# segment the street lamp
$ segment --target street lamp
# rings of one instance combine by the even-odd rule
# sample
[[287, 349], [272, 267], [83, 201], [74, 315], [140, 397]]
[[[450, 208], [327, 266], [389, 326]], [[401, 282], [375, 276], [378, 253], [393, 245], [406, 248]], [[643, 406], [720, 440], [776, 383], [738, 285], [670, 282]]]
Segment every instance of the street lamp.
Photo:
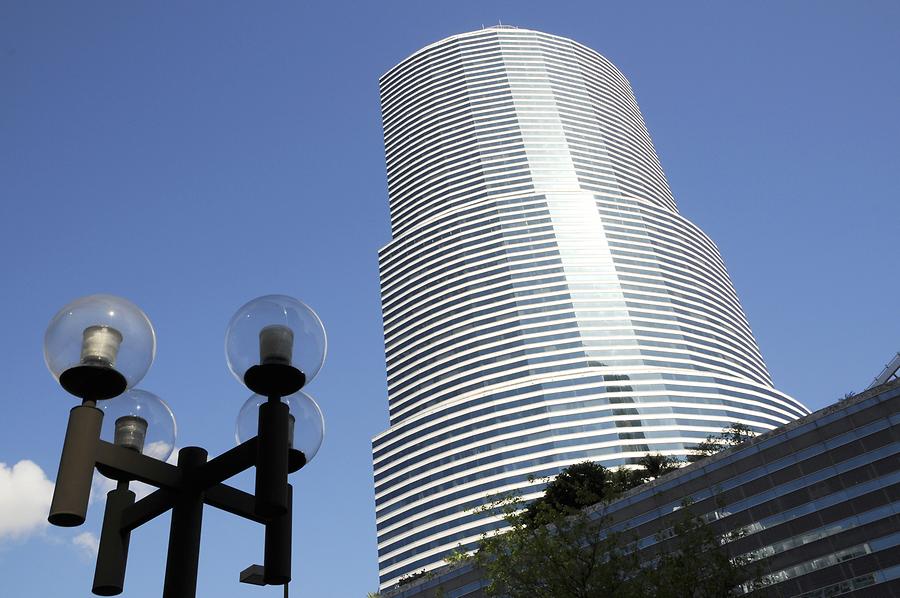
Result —
[[[174, 466], [165, 462], [175, 446], [176, 428], [173, 412], [160, 397], [133, 387], [145, 376], [155, 356], [156, 340], [152, 325], [143, 311], [125, 299], [107, 295], [94, 295], [74, 301], [55, 314], [45, 334], [44, 353], [47, 366], [63, 388], [83, 402], [71, 410], [48, 521], [55, 526], [74, 527], [85, 522], [94, 468], [118, 484], [107, 496], [92, 591], [100, 596], [122, 593], [131, 531], [168, 510], [172, 510], [163, 598], [190, 598], [195, 597], [203, 505], [207, 504], [265, 525], [264, 565], [253, 565], [242, 573], [241, 580], [264, 585], [286, 585], [290, 581], [292, 489], [286, 477], [313, 459], [322, 441], [325, 423], [317, 403], [301, 389], [316, 376], [324, 361], [327, 346], [324, 328], [316, 313], [297, 299], [281, 295], [269, 295], [252, 300], [239, 309], [227, 327], [225, 343], [227, 365], [238, 380], [254, 393], [241, 408], [236, 427], [237, 446], [210, 461], [201, 447], [183, 447]], [[226, 479], [255, 466], [255, 493], [250, 494], [224, 484]], [[137, 479], [158, 489], [138, 502], [128, 484]]]

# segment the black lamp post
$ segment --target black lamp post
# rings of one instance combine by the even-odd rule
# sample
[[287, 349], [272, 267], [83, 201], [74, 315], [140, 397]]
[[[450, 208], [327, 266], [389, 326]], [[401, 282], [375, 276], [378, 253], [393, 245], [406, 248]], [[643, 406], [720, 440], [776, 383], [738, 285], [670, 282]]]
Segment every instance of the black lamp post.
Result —
[[[322, 441], [324, 423], [318, 404], [300, 389], [317, 374], [324, 360], [326, 348], [325, 331], [316, 313], [295, 298], [277, 295], [263, 296], [244, 305], [231, 320], [226, 333], [226, 356], [230, 371], [255, 394], [246, 401], [237, 420], [236, 447], [211, 460], [200, 446], [180, 449], [176, 466], [165, 462], [175, 444], [175, 419], [165, 402], [149, 392], [132, 388], [147, 372], [155, 354], [155, 333], [146, 315], [130, 301], [107, 295], [93, 295], [68, 304], [52, 319], [45, 336], [44, 350], [46, 363], [63, 388], [83, 401], [71, 410], [49, 516], [50, 524], [67, 527], [82, 525], [85, 521], [94, 467], [105, 477], [117, 480], [117, 487], [108, 493], [92, 590], [96, 595], [117, 595], [123, 591], [130, 532], [171, 508], [172, 512], [163, 598], [190, 598], [195, 597], [203, 505], [209, 505], [265, 525], [264, 565], [252, 565], [241, 574], [241, 580], [260, 585], [286, 585], [290, 581], [292, 488], [287, 475], [300, 469], [314, 457]], [[251, 466], [256, 469], [255, 494], [249, 494], [223, 483]], [[137, 502], [128, 484], [135, 479], [159, 489]]]

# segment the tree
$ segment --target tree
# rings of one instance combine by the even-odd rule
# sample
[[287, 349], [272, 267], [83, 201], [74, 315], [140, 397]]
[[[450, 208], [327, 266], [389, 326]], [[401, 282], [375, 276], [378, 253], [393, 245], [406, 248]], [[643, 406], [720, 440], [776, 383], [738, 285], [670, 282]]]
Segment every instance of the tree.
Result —
[[659, 541], [672, 538], [672, 546], [662, 546], [651, 566], [645, 566], [636, 580], [642, 587], [642, 594], [656, 598], [714, 598], [735, 596], [740, 593], [735, 589], [744, 579], [743, 567], [746, 563], [731, 558], [719, 539], [707, 524], [690, 510], [690, 503], [686, 501], [672, 527], [663, 533], [666, 538], [658, 537]]
[[611, 478], [610, 471], [601, 465], [591, 461], [586, 461], [574, 464], [565, 469], [555, 478], [547, 484], [544, 495], [533, 502], [528, 508], [530, 518], [536, 517], [545, 507], [554, 513], [570, 514], [579, 511], [584, 507], [592, 505], [610, 496], [610, 484]]
[[646, 476], [644, 471], [621, 467], [609, 472], [608, 485], [606, 497], [611, 498], [628, 490], [642, 484], [646, 481]]
[[572, 514], [586, 507], [605, 500], [609, 500], [621, 493], [661, 476], [679, 467], [679, 461], [672, 457], [648, 453], [638, 460], [639, 469], [621, 468], [610, 470], [593, 461], [586, 461], [574, 464], [565, 469], [555, 478], [547, 484], [544, 495], [531, 503], [527, 508], [526, 518], [532, 521], [545, 506], [558, 513]]
[[679, 463], [677, 459], [669, 456], [665, 456], [658, 454], [646, 454], [638, 460], [638, 465], [642, 466], [643, 472], [642, 479], [645, 481], [653, 480], [679, 467]]
[[[501, 515], [509, 527], [504, 533], [483, 536], [478, 551], [470, 558], [484, 571], [489, 583], [486, 595], [513, 598], [590, 598], [598, 596], [669, 598], [720, 598], [733, 595], [733, 589], [741, 580], [740, 568], [733, 562], [711, 529], [685, 505], [660, 542], [661, 552], [651, 558], [636, 549], [635, 539], [607, 530], [609, 522], [604, 506], [625, 486], [632, 487], [647, 477], [655, 478], [676, 465], [660, 455], [648, 455], [641, 470], [608, 470], [594, 463], [580, 463], [569, 467], [547, 485], [544, 496], [525, 507], [520, 498], [498, 499], [482, 509]], [[600, 504], [589, 512], [585, 509], [594, 498]]]
[[536, 510], [522, 511], [520, 499], [503, 500], [489, 505], [489, 509], [499, 509], [510, 529], [503, 534], [484, 536], [473, 559], [487, 575], [489, 585], [486, 591], [488, 596], [504, 596], [510, 598], [589, 598], [597, 596], [638, 597], [627, 576], [638, 569], [636, 553], [625, 550], [625, 544], [617, 534], [603, 535], [597, 533], [597, 525], [582, 511], [566, 514], [553, 510], [548, 502], [541, 502]]
[[738, 422], [734, 422], [722, 430], [719, 434], [707, 436], [706, 440], [698, 444], [691, 454], [687, 458], [689, 462], [694, 462], [715, 454], [723, 450], [740, 444], [754, 437], [755, 433], [746, 425]]

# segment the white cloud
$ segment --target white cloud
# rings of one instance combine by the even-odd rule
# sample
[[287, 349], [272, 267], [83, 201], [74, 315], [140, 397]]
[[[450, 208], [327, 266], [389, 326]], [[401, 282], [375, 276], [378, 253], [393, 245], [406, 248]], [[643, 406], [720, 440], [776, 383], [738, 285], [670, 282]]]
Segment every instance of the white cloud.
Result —
[[99, 538], [91, 532], [83, 532], [72, 538], [72, 543], [83, 551], [83, 554], [91, 560], [95, 559], [97, 555], [99, 547]]
[[170, 458], [166, 460], [171, 460], [171, 455], [177, 455], [176, 451], [173, 450], [174, 447], [170, 444], [163, 441], [156, 441], [150, 443], [144, 447], [143, 453], [154, 458], [159, 459], [164, 456], [168, 455]]
[[54, 485], [46, 476], [43, 470], [31, 460], [22, 460], [10, 467], [0, 461], [0, 540], [23, 538], [46, 527]]
[[92, 480], [90, 502], [92, 504], [97, 501], [105, 501], [108, 492], [116, 488], [117, 483], [116, 481], [105, 477], [98, 472], [94, 471]]

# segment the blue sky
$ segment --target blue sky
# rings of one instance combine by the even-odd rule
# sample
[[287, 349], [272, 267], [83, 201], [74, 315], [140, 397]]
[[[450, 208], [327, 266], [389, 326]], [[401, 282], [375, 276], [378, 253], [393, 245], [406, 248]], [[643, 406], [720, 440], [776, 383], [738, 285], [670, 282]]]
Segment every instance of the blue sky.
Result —
[[[0, 498], [20, 510], [0, 514], [0, 570], [4, 596], [89, 596], [93, 566], [88, 547], [102, 516], [102, 501], [94, 502], [86, 526], [72, 530], [37, 525], [57, 463], [68, 410], [73, 404], [42, 365], [43, 329], [58, 308], [76, 297], [101, 291], [122, 295], [142, 306], [157, 327], [159, 355], [141, 386], [167, 399], [179, 422], [179, 445], [200, 444], [216, 455], [233, 444], [234, 419], [249, 393], [230, 378], [223, 356], [224, 327], [235, 310], [252, 297], [272, 293], [294, 294], [318, 310], [329, 332], [329, 360], [309, 389], [326, 414], [326, 439], [315, 461], [295, 476], [294, 597], [358, 597], [377, 587], [370, 438], [387, 426], [376, 252], [389, 238], [377, 77], [417, 48], [448, 35], [501, 22], [569, 36], [605, 54], [629, 77], [682, 213], [718, 243], [777, 386], [816, 409], [867, 385], [900, 346], [895, 238], [900, 214], [900, 69], [900, 5], [894, 2], [693, 3], [529, 2], [332, 2], [51, 3], [9, 0], [0, 5], [0, 266], [2, 270], [0, 366], [0, 463]], [[280, 589], [238, 585], [238, 571], [262, 558], [262, 533], [254, 525], [206, 509], [199, 578], [200, 596], [280, 596]], [[163, 517], [133, 535], [125, 595], [137, 598], [161, 595], [168, 518]]]

